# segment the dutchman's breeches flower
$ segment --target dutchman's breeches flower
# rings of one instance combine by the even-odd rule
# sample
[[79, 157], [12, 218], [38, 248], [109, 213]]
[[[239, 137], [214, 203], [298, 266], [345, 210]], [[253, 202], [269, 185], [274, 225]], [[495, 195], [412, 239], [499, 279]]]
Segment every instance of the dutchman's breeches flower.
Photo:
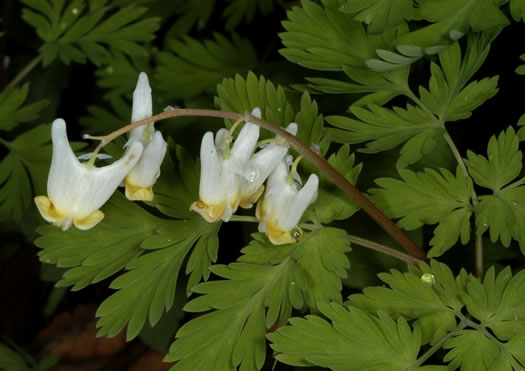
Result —
[[[125, 195], [130, 200], [152, 201], [153, 197], [153, 193], [152, 188], [160, 174], [160, 167], [165, 156], [167, 148], [167, 144], [164, 140], [162, 134], [154, 129], [153, 123], [131, 129], [129, 140], [125, 146], [129, 146], [136, 142], [140, 142], [144, 147], [142, 155], [137, 163], [127, 176], [125, 180]], [[141, 71], [133, 96], [132, 122], [137, 122], [152, 116], [152, 97], [147, 75]]]
[[53, 153], [47, 186], [48, 196], [39, 196], [34, 199], [39, 211], [44, 219], [55, 224], [65, 230], [73, 224], [79, 229], [84, 230], [90, 229], [103, 219], [104, 215], [99, 209], [111, 196], [124, 178], [137, 162], [143, 152], [143, 145], [139, 142], [132, 144], [125, 155], [119, 160], [110, 165], [100, 168], [82, 163], [76, 158], [71, 148], [67, 137], [65, 120], [56, 118], [52, 125], [52, 133]]
[[[246, 208], [251, 208], [264, 191], [263, 183], [276, 165], [286, 154], [288, 149], [282, 138], [276, 138], [275, 142], [269, 144], [262, 150], [253, 155], [259, 135], [259, 126], [252, 123], [246, 122], [234, 143], [233, 148], [229, 150], [230, 133], [226, 129], [222, 129], [217, 132], [214, 143], [213, 135], [210, 131], [204, 135], [201, 146], [201, 174], [199, 195], [200, 200], [192, 204], [190, 208], [200, 214], [209, 222], [214, 222], [220, 219], [227, 222], [239, 206]], [[286, 130], [295, 135], [298, 126], [293, 122]], [[257, 117], [261, 118], [261, 111], [256, 107], [251, 114]]]
[[319, 181], [317, 175], [312, 174], [304, 186], [298, 191], [296, 183], [291, 181], [288, 171], [288, 163], [283, 159], [270, 175], [268, 179], [266, 191], [257, 206], [256, 215], [259, 220], [259, 231], [265, 233], [273, 244], [278, 245], [289, 243], [295, 243], [302, 235], [302, 231], [297, 225], [308, 206], [316, 200]]

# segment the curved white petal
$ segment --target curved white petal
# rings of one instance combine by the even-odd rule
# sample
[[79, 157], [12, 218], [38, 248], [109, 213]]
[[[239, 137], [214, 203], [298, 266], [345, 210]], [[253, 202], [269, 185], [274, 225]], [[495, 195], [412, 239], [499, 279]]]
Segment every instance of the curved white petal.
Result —
[[66, 131], [66, 125], [63, 119], [56, 119], [52, 125], [53, 156], [48, 179], [48, 197], [49, 202], [45, 201], [46, 196], [40, 196], [35, 199], [43, 216], [46, 210], [50, 211], [47, 218], [66, 229], [73, 223], [81, 229], [89, 229], [103, 218], [103, 214], [97, 210], [107, 201], [130, 170], [136, 164], [142, 153], [143, 145], [138, 142], [133, 144], [122, 158], [110, 165], [100, 168], [88, 168], [85, 164], [81, 164], [75, 156], [69, 144]]

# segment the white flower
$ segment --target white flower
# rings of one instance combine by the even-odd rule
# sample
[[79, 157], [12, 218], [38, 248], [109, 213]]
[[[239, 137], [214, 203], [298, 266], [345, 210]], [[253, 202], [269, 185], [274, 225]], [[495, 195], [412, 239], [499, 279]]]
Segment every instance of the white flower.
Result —
[[133, 143], [125, 155], [119, 160], [110, 165], [101, 168], [89, 167], [78, 161], [73, 152], [68, 141], [65, 120], [56, 118], [52, 125], [52, 134], [53, 152], [47, 187], [48, 196], [39, 196], [34, 199], [38, 209], [45, 220], [53, 223], [65, 230], [73, 224], [79, 229], [84, 230], [90, 229], [103, 219], [104, 215], [99, 209], [110, 197], [122, 181], [126, 175], [136, 163], [142, 153], [143, 147], [141, 143]]
[[[135, 166], [126, 177], [125, 182], [125, 194], [128, 199], [133, 200], [151, 201], [153, 198], [153, 193], [152, 188], [160, 174], [160, 167], [166, 153], [167, 148], [167, 144], [164, 140], [162, 134], [154, 129], [153, 123], [132, 129], [126, 147], [138, 141], [144, 146], [144, 150], [139, 160]], [[133, 95], [132, 122], [137, 122], [152, 116], [152, 101], [151, 90], [147, 76], [144, 72], [141, 72], [135, 89]]]
[[265, 233], [273, 244], [278, 245], [289, 243], [295, 243], [302, 235], [302, 231], [297, 225], [308, 206], [316, 200], [319, 181], [317, 175], [312, 174], [304, 186], [299, 191], [295, 182], [289, 183], [288, 165], [283, 158], [270, 175], [267, 182], [267, 188], [262, 198], [258, 203], [256, 211], [256, 215], [259, 220], [259, 231]]
[[[227, 146], [228, 130], [223, 128], [217, 132], [214, 143], [212, 132], [208, 132], [204, 135], [201, 146], [201, 172], [199, 196], [200, 200], [192, 204], [190, 209], [196, 211], [209, 222], [214, 222], [218, 220], [229, 221], [231, 217], [238, 207], [249, 208], [254, 204], [264, 191], [263, 183], [276, 165], [286, 154], [288, 149], [284, 144], [272, 143], [262, 150], [252, 156], [257, 144], [259, 133], [259, 126], [246, 121], [229, 154], [224, 155]], [[286, 129], [295, 135], [298, 126], [294, 123]], [[257, 117], [261, 118], [261, 111], [256, 107], [251, 114]]]

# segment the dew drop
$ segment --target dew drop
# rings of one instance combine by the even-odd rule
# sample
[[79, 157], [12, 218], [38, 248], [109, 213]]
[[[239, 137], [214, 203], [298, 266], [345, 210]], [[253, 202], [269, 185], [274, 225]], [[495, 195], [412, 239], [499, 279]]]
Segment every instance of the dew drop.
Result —
[[295, 241], [299, 241], [302, 237], [302, 230], [300, 228], [296, 227], [290, 233], [292, 237]]
[[167, 242], [171, 242], [173, 240], [169, 239], [168, 238]]
[[106, 69], [106, 72], [109, 74], [113, 74], [114, 71], [112, 66], [108, 66]]
[[259, 171], [256, 169], [252, 169], [248, 174], [247, 178], [248, 182], [252, 183], [260, 177]]
[[294, 282], [289, 283], [292, 285], [293, 285], [297, 284]]
[[76, 15], [74, 16], [78, 15], [80, 12], [80, 10], [78, 8], [74, 8], [70, 11], [74, 14], [72, 15]]
[[513, 317], [514, 320], [516, 321], [520, 319], [519, 315], [518, 314], [514, 314]]
[[277, 111], [280, 112], [283, 110], [279, 107], [278, 109], [277, 107]]
[[434, 275], [430, 273], [425, 273], [420, 277], [421, 281], [427, 285], [427, 286], [432, 287], [435, 285], [436, 281], [436, 279]]

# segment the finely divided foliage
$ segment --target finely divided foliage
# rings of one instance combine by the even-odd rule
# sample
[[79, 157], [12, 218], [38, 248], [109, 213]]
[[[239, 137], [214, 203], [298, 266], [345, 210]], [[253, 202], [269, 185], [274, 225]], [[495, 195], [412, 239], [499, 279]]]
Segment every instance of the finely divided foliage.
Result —
[[[164, 352], [172, 370], [259, 370], [263, 369], [402, 370], [525, 370], [525, 236], [525, 182], [520, 144], [525, 138], [525, 114], [514, 128], [503, 111], [493, 123], [485, 154], [474, 142], [476, 110], [497, 94], [504, 77], [482, 68], [503, 27], [525, 20], [525, 0], [302, 0], [298, 2], [233, 0], [164, 1], [96, 0], [22, 0], [19, 17], [34, 33], [23, 46], [37, 56], [26, 66], [14, 55], [15, 70], [8, 70], [6, 88], [0, 92], [0, 143], [4, 149], [0, 163], [0, 217], [2, 233], [18, 233], [38, 246], [40, 262], [58, 267], [60, 275], [54, 285], [76, 291], [104, 281], [109, 292], [96, 311], [98, 336], [114, 336], [125, 330], [128, 342], [136, 337]], [[152, 89], [153, 112], [178, 112], [177, 107], [213, 109], [241, 114], [260, 108], [262, 119], [282, 128], [297, 123], [297, 138], [306, 148], [261, 129], [255, 154], [270, 143], [287, 146], [288, 185], [299, 189], [311, 173], [320, 180], [316, 196], [291, 234], [296, 242], [275, 246], [257, 226], [254, 208], [238, 212], [227, 222], [208, 223], [189, 206], [199, 202], [200, 166], [199, 145], [203, 132], [214, 131], [216, 151], [224, 162], [243, 124], [224, 114], [223, 119], [179, 117], [154, 123], [169, 144], [150, 202], [131, 202], [118, 190], [101, 209], [105, 216], [95, 227], [84, 231], [39, 224], [30, 198], [46, 192], [46, 181], [52, 155], [49, 123], [59, 115], [72, 113], [53, 100], [64, 92], [88, 90], [79, 120], [68, 119], [68, 135], [77, 141], [84, 129], [90, 134], [105, 135], [130, 121], [132, 92], [139, 72], [147, 72]], [[0, 343], [0, 368], [12, 370], [49, 368], [58, 360], [46, 356], [39, 360]], [[398, 251], [399, 230], [408, 231], [414, 245], [422, 247], [426, 261]], [[75, 64], [84, 64], [93, 86], [76, 86], [67, 76]], [[117, 159], [129, 150], [121, 137], [102, 148]], [[230, 163], [229, 172], [250, 182], [245, 169]], [[516, 73], [525, 75], [525, 67], [516, 56]], [[86, 144], [72, 141], [75, 157]], [[353, 186], [357, 186], [373, 204], [367, 204]], [[388, 232], [381, 232], [366, 213]], [[409, 265], [390, 264], [396, 258]], [[6, 256], [0, 250], [0, 269]], [[397, 225], [385, 223], [391, 217]]]

